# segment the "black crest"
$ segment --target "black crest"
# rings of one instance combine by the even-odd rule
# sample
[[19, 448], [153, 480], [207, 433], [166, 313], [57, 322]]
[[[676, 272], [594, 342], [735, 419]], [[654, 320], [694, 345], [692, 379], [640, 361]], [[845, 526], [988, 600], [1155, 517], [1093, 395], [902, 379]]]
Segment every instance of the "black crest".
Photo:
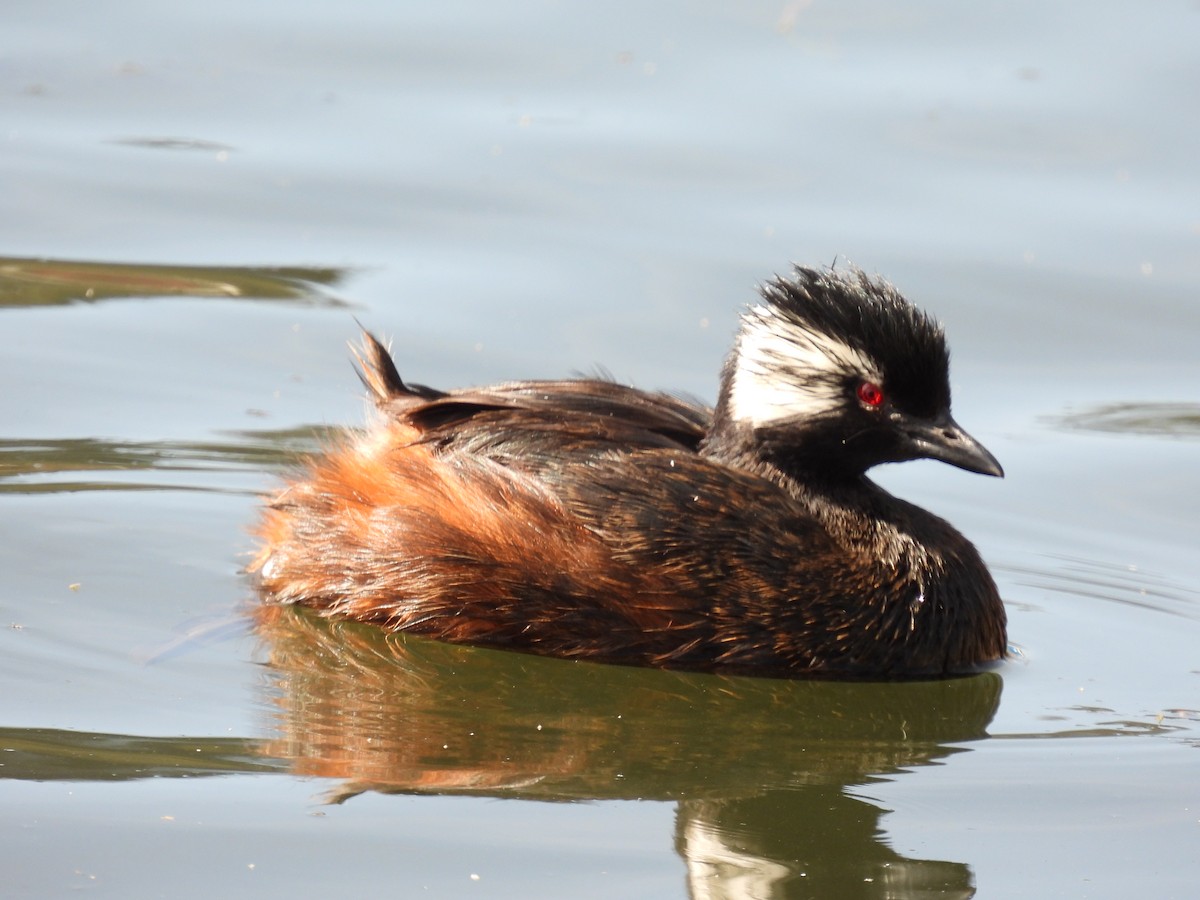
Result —
[[937, 321], [909, 302], [887, 280], [871, 276], [856, 267], [820, 270], [797, 265], [791, 278], [779, 276], [765, 283], [759, 291], [768, 306], [784, 322], [802, 331], [829, 337], [870, 359], [883, 375], [890, 393], [899, 403], [919, 413], [949, 407], [949, 355], [943, 330]]

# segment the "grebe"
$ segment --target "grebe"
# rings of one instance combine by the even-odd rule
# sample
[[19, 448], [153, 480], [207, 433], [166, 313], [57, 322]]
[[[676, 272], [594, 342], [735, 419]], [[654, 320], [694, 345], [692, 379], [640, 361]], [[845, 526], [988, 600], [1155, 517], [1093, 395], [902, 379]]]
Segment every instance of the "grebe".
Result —
[[381, 422], [322, 454], [268, 503], [258, 530], [263, 546], [251, 566], [265, 602], [289, 604], [442, 640], [614, 663], [793, 677], [860, 678], [931, 677], [966, 671], [1006, 653], [1006, 616], [995, 585], [974, 546], [947, 522], [884, 491], [864, 475], [875, 464], [930, 457], [976, 473], [1003, 476], [999, 462], [951, 418], [947, 350], [942, 328], [884, 281], [857, 270], [797, 269], [762, 286], [762, 303], [747, 310], [723, 370], [716, 408], [596, 379], [515, 382], [446, 392], [403, 382], [387, 350], [368, 332], [356, 357]]

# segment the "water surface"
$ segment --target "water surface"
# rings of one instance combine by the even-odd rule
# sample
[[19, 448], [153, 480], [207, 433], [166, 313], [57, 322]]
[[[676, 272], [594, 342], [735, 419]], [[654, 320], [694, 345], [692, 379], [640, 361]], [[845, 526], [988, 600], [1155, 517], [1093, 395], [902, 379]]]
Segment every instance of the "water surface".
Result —
[[[1200, 489], [1200, 221], [1193, 100], [1200, 13], [1194, 5], [810, 2], [589, 5], [463, 2], [444, 4], [201, 4], [9, 5], [0, 34], [0, 330], [0, 819], [6, 836], [0, 862], [14, 896], [263, 896], [387, 891], [445, 897], [1193, 897], [1200, 812]], [[952, 342], [956, 417], [1004, 462], [1004, 482], [922, 462], [878, 471], [888, 488], [947, 517], [979, 545], [1003, 592], [1020, 656], [975, 679], [912, 685], [838, 685], [634, 671], [408, 641], [287, 612], [255, 621], [245, 565], [258, 496], [334, 427], [360, 422], [365, 407], [345, 349], [361, 322], [391, 338], [404, 375], [444, 387], [605, 367], [620, 379], [711, 399], [739, 308], [775, 270], [845, 258], [885, 275], [945, 321]]]

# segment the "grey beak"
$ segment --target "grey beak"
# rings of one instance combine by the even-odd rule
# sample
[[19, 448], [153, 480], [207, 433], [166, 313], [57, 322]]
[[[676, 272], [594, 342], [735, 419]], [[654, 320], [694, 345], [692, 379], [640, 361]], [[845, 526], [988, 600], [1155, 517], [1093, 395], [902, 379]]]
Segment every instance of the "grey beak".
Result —
[[915, 456], [938, 460], [971, 472], [1003, 478], [1004, 473], [1000, 464], [986, 448], [956, 423], [948, 413], [931, 422], [908, 422], [904, 428]]

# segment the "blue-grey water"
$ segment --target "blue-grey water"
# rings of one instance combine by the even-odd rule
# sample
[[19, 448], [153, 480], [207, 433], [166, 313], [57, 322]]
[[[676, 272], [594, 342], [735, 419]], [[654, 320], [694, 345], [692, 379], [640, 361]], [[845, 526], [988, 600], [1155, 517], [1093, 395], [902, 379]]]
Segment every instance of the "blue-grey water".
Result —
[[[1200, 146], [1200, 7], [1196, 3], [700, 2], [201, 3], [123, 3], [11, 2], [0, 15], [0, 843], [5, 896], [222, 897], [382, 893], [444, 897], [1193, 897], [1200, 809]], [[984, 677], [923, 685], [826, 685], [613, 669], [401, 640], [285, 614], [250, 628], [245, 564], [259, 495], [331, 428], [361, 422], [365, 409], [346, 346], [361, 322], [391, 339], [403, 374], [441, 387], [605, 368], [621, 380], [711, 398], [737, 315], [761, 280], [791, 264], [847, 260], [883, 274], [945, 322], [952, 345], [956, 417], [1004, 462], [1003, 482], [924, 462], [878, 470], [886, 487], [947, 517], [978, 544], [1001, 586], [1020, 655]]]

